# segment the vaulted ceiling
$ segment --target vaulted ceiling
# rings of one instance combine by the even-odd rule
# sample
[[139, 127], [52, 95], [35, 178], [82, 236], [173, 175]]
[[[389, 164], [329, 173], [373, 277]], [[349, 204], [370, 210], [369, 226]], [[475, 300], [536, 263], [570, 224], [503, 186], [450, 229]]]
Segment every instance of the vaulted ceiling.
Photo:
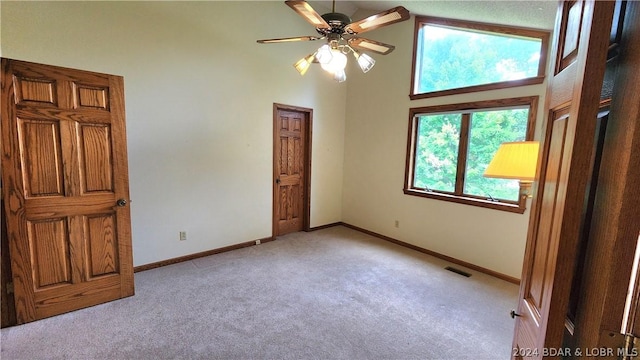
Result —
[[[389, 0], [359, 1], [361, 0], [344, 1], [338, 0], [336, 4], [336, 11], [352, 16], [356, 11], [360, 10], [373, 13], [381, 11], [397, 6], [404, 6], [414, 15], [425, 15], [500, 24], [551, 30], [554, 26], [557, 1], [524, 1], [520, 0], [502, 1], [465, 0], [431, 1]], [[331, 12], [332, 0], [307, 0], [319, 13]]]

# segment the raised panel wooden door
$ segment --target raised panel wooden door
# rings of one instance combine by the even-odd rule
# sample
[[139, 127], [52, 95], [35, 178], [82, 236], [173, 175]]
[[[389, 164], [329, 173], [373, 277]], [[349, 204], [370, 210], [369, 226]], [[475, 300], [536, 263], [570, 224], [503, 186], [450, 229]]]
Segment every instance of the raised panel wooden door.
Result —
[[306, 153], [306, 128], [307, 124], [305, 112], [278, 109], [276, 118], [275, 155], [275, 167], [274, 171], [276, 191], [274, 202], [276, 227], [276, 236], [303, 230], [304, 226], [306, 183], [305, 165]]
[[603, 80], [614, 6], [614, 2], [590, 1], [567, 1], [559, 4], [555, 33], [553, 59], [547, 94], [545, 133], [542, 149], [541, 166], [529, 228], [521, 286], [513, 345], [515, 358], [525, 357], [542, 358], [549, 356], [544, 349], [561, 349], [578, 244], [581, 224], [594, 143], [596, 118], [598, 113], [601, 87]]
[[122, 77], [5, 59], [2, 59], [2, 176], [14, 288], [17, 323], [23, 323], [132, 295], [134, 291], [131, 243], [128, 177], [124, 109], [123, 81]]

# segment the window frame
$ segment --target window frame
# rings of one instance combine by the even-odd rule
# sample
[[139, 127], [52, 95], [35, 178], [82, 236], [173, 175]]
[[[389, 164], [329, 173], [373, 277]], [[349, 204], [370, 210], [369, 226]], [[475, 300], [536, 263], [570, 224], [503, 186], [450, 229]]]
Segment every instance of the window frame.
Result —
[[[411, 77], [410, 99], [412, 100], [474, 92], [507, 88], [521, 86], [540, 84], [544, 82], [548, 55], [550, 32], [543, 30], [485, 23], [425, 16], [416, 16], [415, 21]], [[541, 40], [541, 50], [537, 76], [522, 79], [505, 81], [450, 89], [421, 93], [416, 93], [416, 87], [417, 76], [418, 34], [423, 25], [430, 25], [441, 26], [463, 30], [469, 30], [495, 34], [496, 35], [505, 35], [518, 36], [530, 38], [536, 38]]]
[[[520, 196], [518, 201], [499, 200], [494, 202], [486, 197], [464, 194], [464, 185], [468, 147], [470, 112], [484, 110], [497, 110], [503, 108], [519, 106], [529, 106], [527, 129], [525, 136], [526, 141], [533, 140], [537, 115], [539, 96], [529, 96], [521, 97], [441, 105], [410, 108], [406, 155], [405, 179], [403, 190], [404, 194], [476, 206], [523, 214], [526, 208], [526, 197]], [[458, 113], [462, 114], [462, 120], [459, 143], [455, 189], [453, 193], [436, 190], [430, 190], [414, 187], [415, 160], [418, 132], [418, 119], [419, 115], [437, 114], [438, 113]]]

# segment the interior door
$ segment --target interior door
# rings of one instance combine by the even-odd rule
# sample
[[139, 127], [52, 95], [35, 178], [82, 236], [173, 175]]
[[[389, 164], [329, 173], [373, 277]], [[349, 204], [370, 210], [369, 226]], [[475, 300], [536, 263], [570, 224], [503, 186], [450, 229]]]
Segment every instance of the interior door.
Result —
[[538, 358], [549, 356], [548, 349], [561, 349], [579, 238], [593, 150], [596, 122], [607, 54], [614, 6], [613, 2], [581, 0], [560, 2], [554, 34], [553, 54], [547, 93], [547, 116], [544, 127], [545, 133], [541, 148], [543, 153], [540, 164], [538, 185], [534, 194], [535, 199], [530, 221], [521, 285], [513, 347], [513, 358], [525, 357]]
[[[611, 86], [604, 86], [612, 90], [610, 111], [602, 154], [597, 190], [594, 201], [593, 212], [580, 287], [577, 296], [575, 338], [576, 349], [615, 348], [614, 355], [620, 355], [617, 350], [624, 346], [624, 335], [640, 336], [640, 246], [640, 165], [640, 2], [629, 1], [625, 3], [617, 3], [614, 23], [618, 23], [618, 29], [614, 26], [612, 33], [613, 56], [609, 61], [614, 67]], [[640, 353], [636, 347], [635, 353], [636, 359]], [[633, 349], [627, 349], [627, 354], [633, 354]], [[636, 346], [640, 344], [636, 338]]]
[[12, 60], [2, 58], [2, 178], [14, 289], [17, 323], [23, 323], [128, 296], [134, 293], [130, 224], [128, 177], [124, 109], [123, 77], [115, 76]]
[[310, 125], [310, 109], [291, 107], [276, 104], [274, 111], [274, 226], [274, 236], [282, 235], [308, 229], [308, 193], [310, 164], [310, 151], [308, 130]]

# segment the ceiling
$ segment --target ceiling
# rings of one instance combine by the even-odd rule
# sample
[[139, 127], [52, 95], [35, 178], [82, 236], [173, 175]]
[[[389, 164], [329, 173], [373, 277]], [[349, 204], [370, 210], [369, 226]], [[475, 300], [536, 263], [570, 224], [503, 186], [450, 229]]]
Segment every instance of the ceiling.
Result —
[[[350, 0], [336, 0], [336, 11], [352, 16], [358, 10], [373, 13], [386, 10], [398, 6], [404, 6], [413, 15], [425, 15], [506, 25], [552, 30], [554, 26], [556, 9], [558, 2], [549, 0], [535, 1], [513, 0], [509, 1], [501, 0], [496, 1], [474, 0], [417, 1], [413, 0], [378, 0], [370, 1]], [[332, 5], [332, 0], [307, 0], [318, 13], [330, 12]], [[352, 20], [360, 20], [357, 16]]]

